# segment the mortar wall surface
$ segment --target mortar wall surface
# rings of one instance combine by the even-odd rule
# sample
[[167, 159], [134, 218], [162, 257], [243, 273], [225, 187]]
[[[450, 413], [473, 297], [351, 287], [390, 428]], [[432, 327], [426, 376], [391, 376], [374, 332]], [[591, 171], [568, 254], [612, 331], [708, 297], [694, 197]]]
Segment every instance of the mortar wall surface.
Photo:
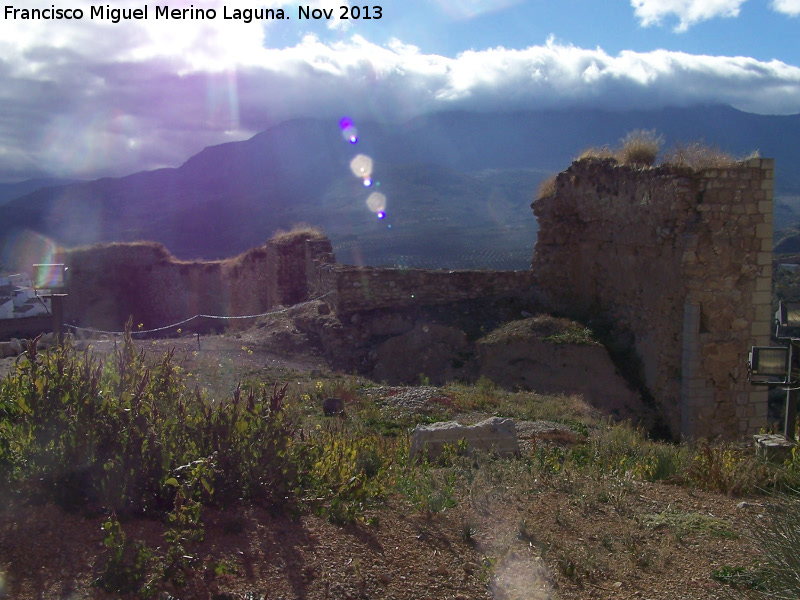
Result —
[[333, 296], [331, 303], [339, 313], [345, 315], [358, 312], [395, 307], [399, 308], [445, 304], [470, 299], [493, 297], [515, 297], [522, 298], [535, 295], [531, 271], [459, 271], [333, 266], [327, 265], [322, 276]]
[[[553, 310], [610, 327], [620, 344], [630, 344], [638, 355], [640, 378], [662, 407], [672, 433], [687, 437], [740, 436], [742, 431], [754, 432], [763, 425], [756, 417], [761, 411], [737, 411], [734, 399], [737, 393], [753, 391], [746, 377], [746, 356], [751, 345], [769, 343], [760, 323], [770, 304], [769, 276], [764, 275], [765, 247], [771, 248], [772, 230], [771, 161], [756, 159], [738, 167], [695, 172], [675, 167], [637, 169], [602, 160], [577, 161], [557, 177], [555, 193], [532, 204], [540, 226], [532, 264], [535, 284]], [[696, 305], [700, 318], [687, 322], [687, 305]]]
[[[298, 259], [268, 243], [229, 260], [188, 262], [176, 260], [162, 245], [151, 243], [101, 245], [68, 251], [65, 260], [68, 267], [67, 297], [65, 303], [65, 319], [68, 324], [103, 330], [120, 331], [129, 317], [133, 318], [134, 328], [152, 329], [169, 325], [196, 315], [238, 316], [264, 313], [305, 287], [305, 254]], [[217, 327], [226, 325], [241, 326], [243, 322], [210, 322]], [[292, 277], [292, 267], [303, 266]], [[192, 322], [193, 327], [201, 326], [203, 321]]]

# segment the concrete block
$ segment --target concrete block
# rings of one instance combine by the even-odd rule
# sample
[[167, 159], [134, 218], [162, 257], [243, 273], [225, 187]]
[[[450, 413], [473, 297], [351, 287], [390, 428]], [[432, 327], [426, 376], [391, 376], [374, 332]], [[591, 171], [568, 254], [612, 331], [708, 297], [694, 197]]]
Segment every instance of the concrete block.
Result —
[[442, 422], [429, 425], [417, 425], [413, 431], [411, 445], [409, 453], [412, 458], [425, 451], [429, 460], [433, 460], [443, 452], [445, 444], [456, 445], [462, 440], [466, 441], [469, 449], [496, 453], [502, 456], [519, 455], [519, 447], [515, 425], [513, 419], [493, 417], [472, 426], [465, 426], [455, 422]]
[[760, 189], [766, 191], [772, 191], [774, 188], [774, 180], [772, 179], [765, 179], [761, 181]]
[[756, 434], [754, 438], [756, 449], [756, 453], [758, 457], [768, 461], [782, 462], [790, 456], [792, 450], [797, 443], [787, 440], [784, 436], [773, 434]]
[[760, 159], [761, 163], [761, 169], [768, 170], [774, 170], [775, 164], [775, 159], [773, 158], [762, 158]]
[[758, 202], [758, 209], [759, 213], [764, 214], [773, 214], [774, 210], [774, 205], [773, 201], [769, 200], [763, 200]]
[[752, 158], [747, 161], [747, 167], [752, 168], [760, 169], [762, 164], [761, 161], [763, 159], [757, 158]]

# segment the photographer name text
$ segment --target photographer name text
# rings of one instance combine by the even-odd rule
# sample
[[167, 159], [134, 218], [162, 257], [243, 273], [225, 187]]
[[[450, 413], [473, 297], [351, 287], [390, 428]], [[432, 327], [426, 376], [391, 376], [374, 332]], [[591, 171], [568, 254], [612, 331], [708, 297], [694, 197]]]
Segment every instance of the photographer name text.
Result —
[[[93, 5], [86, 10], [79, 8], [64, 8], [53, 5], [49, 8], [22, 8], [11, 5], [4, 5], [4, 15], [6, 20], [34, 21], [39, 20], [81, 20], [85, 19], [107, 21], [115, 24], [125, 21], [147, 20], [151, 18], [158, 20], [214, 20], [218, 18], [247, 23], [265, 20], [283, 20], [291, 18], [288, 10], [260, 8], [233, 9], [223, 6], [221, 11], [214, 9], [196, 8], [192, 5], [187, 8], [172, 8], [168, 5], [143, 6], [139, 8], [113, 8], [109, 5]], [[297, 7], [297, 20], [377, 20], [383, 17], [382, 7], [377, 5], [351, 6], [343, 5], [336, 8], [312, 8], [306, 5]]]

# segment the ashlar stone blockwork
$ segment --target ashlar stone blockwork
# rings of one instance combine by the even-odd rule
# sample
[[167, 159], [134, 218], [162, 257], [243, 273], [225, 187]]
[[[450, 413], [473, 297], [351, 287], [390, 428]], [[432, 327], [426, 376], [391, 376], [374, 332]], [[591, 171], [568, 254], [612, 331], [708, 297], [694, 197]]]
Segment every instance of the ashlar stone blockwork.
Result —
[[767, 392], [752, 387], [747, 380], [746, 359], [750, 346], [768, 344], [771, 318], [771, 274], [773, 175], [773, 159], [752, 159], [737, 167], [696, 172], [678, 167], [634, 168], [606, 160], [578, 160], [557, 177], [554, 193], [532, 204], [540, 225], [532, 266], [536, 288], [552, 309], [584, 319], [610, 323], [616, 335], [628, 338], [640, 359], [643, 382], [661, 404], [672, 432], [685, 437], [735, 437], [755, 432], [767, 422]]

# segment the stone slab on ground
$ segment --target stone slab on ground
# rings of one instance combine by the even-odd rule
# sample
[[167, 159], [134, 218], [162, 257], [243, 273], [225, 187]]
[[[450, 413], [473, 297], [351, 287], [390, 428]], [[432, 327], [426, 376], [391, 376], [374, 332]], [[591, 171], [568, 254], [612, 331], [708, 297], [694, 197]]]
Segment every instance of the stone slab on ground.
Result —
[[444, 450], [445, 444], [457, 445], [461, 440], [465, 440], [470, 450], [478, 450], [497, 453], [502, 456], [519, 455], [519, 447], [514, 420], [509, 418], [492, 417], [475, 425], [465, 426], [453, 421], [436, 423], [429, 425], [417, 425], [412, 434], [410, 453], [412, 458], [425, 451], [429, 460], [435, 460]]
[[790, 456], [793, 449], [798, 443], [793, 440], [788, 440], [785, 436], [776, 434], [755, 434], [754, 438], [756, 449], [756, 453], [758, 457], [768, 461], [772, 461], [781, 462]]

